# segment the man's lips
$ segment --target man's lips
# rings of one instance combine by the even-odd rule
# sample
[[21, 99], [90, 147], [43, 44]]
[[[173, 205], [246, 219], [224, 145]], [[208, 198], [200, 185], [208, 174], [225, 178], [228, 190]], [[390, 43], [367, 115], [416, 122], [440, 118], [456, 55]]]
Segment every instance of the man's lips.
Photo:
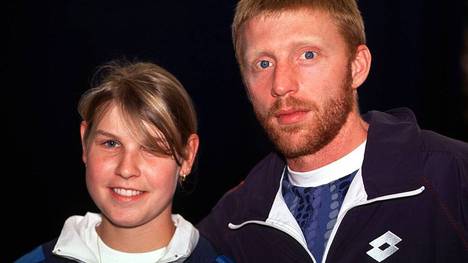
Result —
[[283, 110], [277, 111], [274, 115], [277, 120], [278, 120], [279, 124], [285, 125], [292, 124], [296, 123], [303, 120], [308, 112], [310, 110], [302, 109], [290, 109], [286, 110]]

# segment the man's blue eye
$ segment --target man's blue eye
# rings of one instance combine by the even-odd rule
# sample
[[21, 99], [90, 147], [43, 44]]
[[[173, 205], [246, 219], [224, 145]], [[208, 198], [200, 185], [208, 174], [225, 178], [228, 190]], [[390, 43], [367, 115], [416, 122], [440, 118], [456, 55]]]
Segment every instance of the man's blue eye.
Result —
[[264, 69], [269, 67], [270, 66], [270, 62], [266, 60], [262, 60], [262, 62], [261, 60], [259, 64], [260, 66], [260, 67]]
[[104, 141], [104, 145], [107, 147], [111, 147], [109, 148], [114, 147], [118, 146], [117, 145], [117, 142], [112, 140], [110, 140], [105, 142]]
[[315, 53], [312, 51], [308, 51], [304, 53], [305, 60], [306, 59], [313, 59], [315, 57]]

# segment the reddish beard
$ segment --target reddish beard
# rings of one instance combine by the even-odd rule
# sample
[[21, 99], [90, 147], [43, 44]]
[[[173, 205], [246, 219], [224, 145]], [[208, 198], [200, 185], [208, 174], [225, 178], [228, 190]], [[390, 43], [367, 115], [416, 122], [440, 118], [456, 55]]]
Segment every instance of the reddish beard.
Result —
[[[267, 112], [260, 113], [254, 103], [254, 109], [257, 117], [270, 139], [276, 147], [286, 158], [291, 159], [315, 153], [331, 142], [339, 132], [345, 123], [349, 114], [353, 109], [355, 101], [353, 91], [351, 87], [352, 80], [350, 71], [349, 71], [339, 90], [339, 94], [334, 98], [327, 99], [320, 107], [315, 102], [290, 96], [278, 98]], [[275, 120], [278, 111], [285, 108], [292, 109], [296, 111], [308, 111], [307, 115], [312, 115], [313, 120], [306, 123], [301, 123], [282, 126], [279, 126]], [[302, 136], [297, 140], [291, 140], [291, 137], [297, 135]]]

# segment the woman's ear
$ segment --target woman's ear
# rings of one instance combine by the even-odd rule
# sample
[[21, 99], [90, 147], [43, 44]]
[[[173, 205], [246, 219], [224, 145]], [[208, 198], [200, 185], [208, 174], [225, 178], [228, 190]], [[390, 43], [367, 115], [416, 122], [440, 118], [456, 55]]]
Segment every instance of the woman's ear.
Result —
[[87, 164], [87, 146], [85, 141], [84, 136], [88, 128], [88, 126], [87, 122], [83, 121], [82, 121], [80, 125], [81, 144], [82, 146], [82, 159], [85, 165]]
[[362, 44], [357, 47], [355, 56], [351, 64], [352, 84], [352, 89], [357, 89], [366, 79], [369, 73], [371, 65], [371, 55], [370, 51], [366, 45]]
[[199, 144], [199, 136], [196, 134], [191, 134], [188, 139], [187, 141], [186, 148], [186, 157], [183, 161], [181, 166], [180, 173], [181, 175], [185, 176], [189, 174], [191, 170], [198, 150]]

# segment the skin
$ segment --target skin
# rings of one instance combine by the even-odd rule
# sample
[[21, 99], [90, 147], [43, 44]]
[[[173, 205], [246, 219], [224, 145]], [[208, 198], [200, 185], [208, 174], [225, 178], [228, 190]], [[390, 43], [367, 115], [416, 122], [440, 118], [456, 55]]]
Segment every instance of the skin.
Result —
[[350, 54], [345, 41], [331, 17], [326, 12], [304, 9], [286, 11], [273, 15], [260, 14], [246, 22], [241, 29], [240, 37], [241, 43], [241, 69], [250, 99], [258, 118], [279, 150], [286, 157], [288, 166], [295, 171], [309, 171], [326, 165], [342, 157], [354, 149], [366, 139], [368, 125], [361, 119], [357, 105], [357, 88], [364, 82], [370, 69], [371, 57], [368, 47], [362, 44], [355, 48], [355, 54]]
[[[146, 150], [131, 134], [119, 108], [112, 104], [101, 120], [97, 125], [96, 133], [87, 146], [83, 141], [83, 136], [87, 126], [86, 122], [82, 122], [80, 130], [82, 139], [83, 153], [83, 160], [86, 165], [86, 181], [89, 193], [103, 215], [101, 223], [96, 229], [102, 240], [109, 246], [117, 250], [125, 252], [146, 252], [166, 246], [172, 237], [175, 230], [171, 217], [172, 200], [176, 187], [179, 174], [189, 174], [198, 148], [198, 136], [192, 133], [187, 143], [187, 158], [179, 167], [172, 157], [153, 153]], [[133, 191], [131, 196], [123, 195], [123, 189], [128, 192]]]

